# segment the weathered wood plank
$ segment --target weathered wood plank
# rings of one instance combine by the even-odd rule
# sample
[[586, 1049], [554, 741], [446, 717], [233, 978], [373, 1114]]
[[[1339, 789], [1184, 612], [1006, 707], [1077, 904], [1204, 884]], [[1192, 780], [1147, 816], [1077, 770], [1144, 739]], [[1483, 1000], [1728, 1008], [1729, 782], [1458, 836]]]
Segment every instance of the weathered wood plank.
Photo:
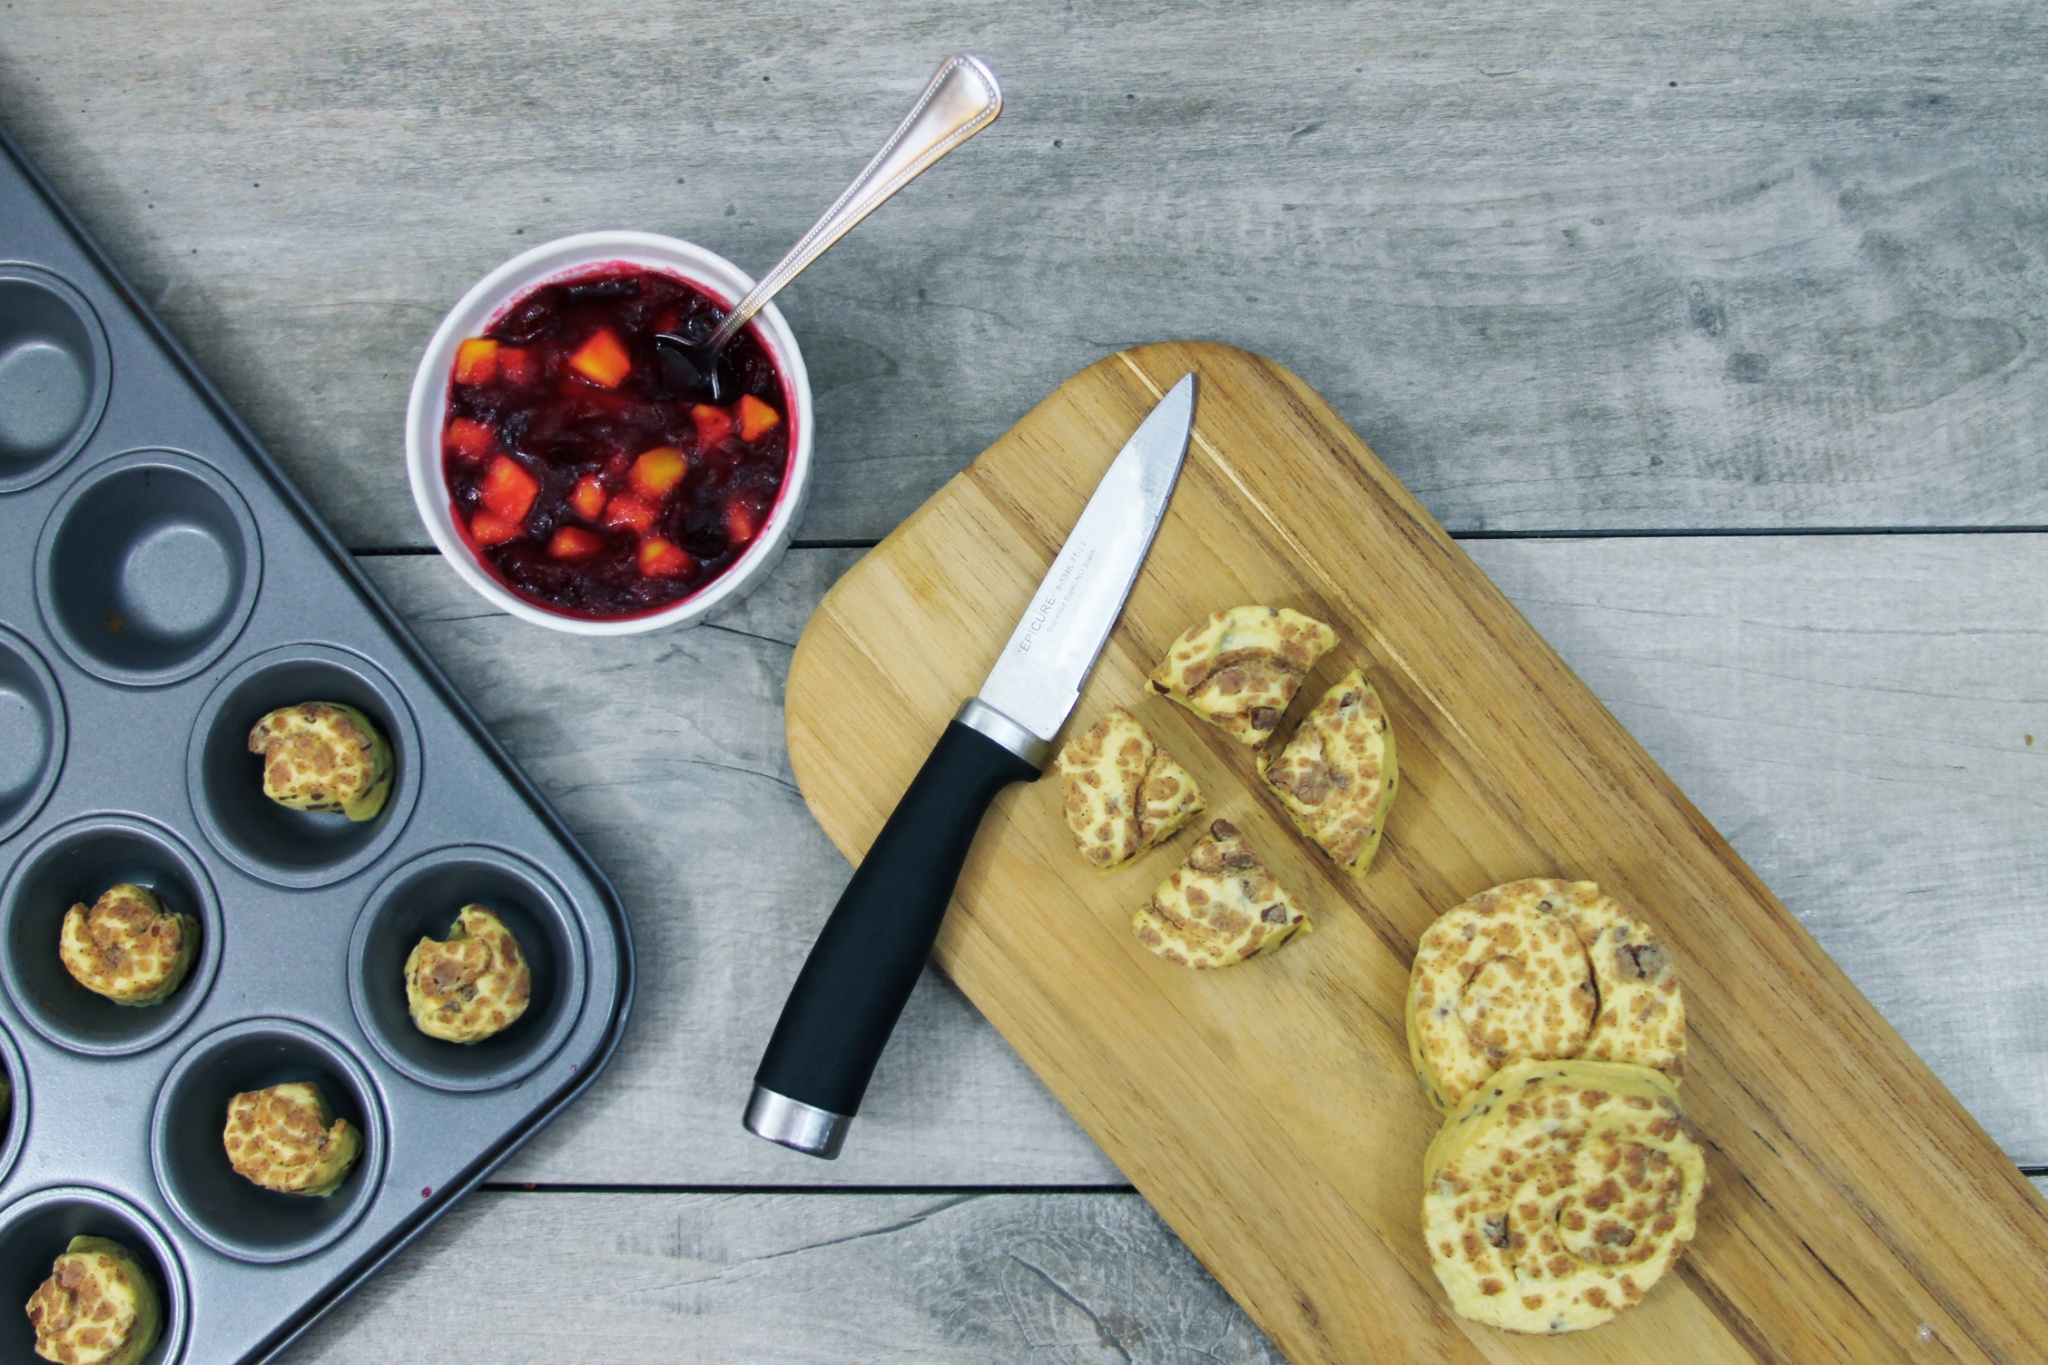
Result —
[[603, 225], [672, 230], [763, 269], [857, 168], [941, 52], [972, 47], [1005, 78], [1009, 111], [991, 131], [826, 256], [787, 300], [817, 381], [821, 475], [807, 535], [878, 537], [1065, 376], [1112, 348], [1165, 336], [1219, 337], [1275, 357], [1320, 390], [1452, 529], [2048, 523], [2042, 336], [2048, 317], [2048, 93], [2036, 78], [2048, 13], [2031, 4], [1790, 6], [1745, 0], [1448, 5], [1005, 6], [972, 19], [921, 3], [651, 7], [601, 0], [551, 10], [483, 0], [453, 10], [356, 0], [305, 7], [17, 0], [0, 29], [0, 120], [18, 135], [352, 545], [424, 545], [398, 460], [400, 416], [414, 361], [440, 311], [484, 270], [537, 239]]
[[1134, 1195], [765, 1196], [484, 1193], [474, 1197], [284, 1356], [293, 1365], [480, 1359], [504, 1365], [635, 1360], [851, 1362], [916, 1359], [974, 1362], [1280, 1362], [1281, 1358], [1149, 1208]]
[[[2048, 536], [1663, 539], [1471, 543], [1470, 550], [2016, 1159], [2048, 1163], [2048, 1078], [2042, 1071], [2041, 961], [2048, 945], [2030, 890], [2048, 876], [2048, 814], [2038, 796], [2048, 728], [2040, 682], [2048, 652], [2039, 586], [2048, 572]], [[367, 558], [365, 565], [619, 883], [639, 935], [642, 988], [635, 1026], [611, 1073], [507, 1171], [506, 1179], [567, 1183], [1115, 1183], [1122, 1179], [951, 987], [928, 980], [894, 1039], [847, 1155], [829, 1166], [785, 1153], [744, 1135], [736, 1118], [782, 993], [848, 872], [790, 788], [779, 709], [789, 650], [813, 604], [854, 553], [799, 550], [761, 593], [719, 626], [628, 642], [588, 643], [542, 633], [487, 611], [436, 558]], [[1956, 952], [1948, 944], [1983, 944], [2014, 965], [1964, 1000], [1923, 964]], [[1905, 771], [1886, 766], [1902, 745], [1915, 755]]]

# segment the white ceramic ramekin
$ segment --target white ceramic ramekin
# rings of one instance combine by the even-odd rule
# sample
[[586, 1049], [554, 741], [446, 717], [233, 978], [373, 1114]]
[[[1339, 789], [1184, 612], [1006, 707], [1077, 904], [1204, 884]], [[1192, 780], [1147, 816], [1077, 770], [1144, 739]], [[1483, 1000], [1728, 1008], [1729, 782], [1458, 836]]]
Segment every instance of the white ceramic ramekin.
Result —
[[748, 592], [772, 571], [788, 547], [809, 497], [812, 468], [812, 396], [798, 342], [773, 303], [761, 309], [749, 326], [770, 351], [784, 383], [792, 445], [784, 483], [762, 531], [739, 560], [693, 594], [663, 608], [627, 618], [591, 619], [560, 614], [518, 596], [492, 573], [457, 526], [443, 468], [442, 439], [455, 350], [464, 339], [481, 334], [506, 308], [537, 286], [614, 261], [678, 275], [729, 307], [755, 282], [725, 258], [687, 241], [650, 233], [618, 230], [579, 234], [544, 243], [504, 263], [474, 285], [442, 320], [422, 356], [411, 392], [405, 427], [406, 464], [417, 509], [436, 545], [464, 580], [487, 600], [518, 618], [561, 631], [587, 635], [622, 635], [693, 623]]

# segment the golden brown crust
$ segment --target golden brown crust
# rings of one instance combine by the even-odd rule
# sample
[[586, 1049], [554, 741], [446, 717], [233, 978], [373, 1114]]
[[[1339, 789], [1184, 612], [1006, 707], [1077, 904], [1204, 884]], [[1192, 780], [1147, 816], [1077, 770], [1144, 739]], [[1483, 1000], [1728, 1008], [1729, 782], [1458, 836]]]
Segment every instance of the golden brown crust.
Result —
[[126, 883], [109, 888], [89, 909], [82, 903], [71, 906], [61, 923], [58, 956], [72, 977], [89, 990], [121, 1005], [144, 1006], [162, 1002], [178, 989], [196, 956], [200, 937], [199, 922], [190, 915], [166, 913], [156, 896], [146, 888]]
[[1063, 747], [1055, 763], [1063, 781], [1064, 812], [1083, 857], [1102, 870], [1116, 867], [1171, 836], [1203, 809], [1203, 800], [1193, 777], [1124, 709], [1118, 706]]
[[1157, 888], [1149, 905], [1137, 911], [1132, 929], [1141, 946], [1170, 962], [1197, 969], [1228, 967], [1276, 949], [1298, 933], [1313, 931], [1305, 913], [1265, 867], [1236, 826], [1218, 819], [1191, 848], [1186, 862]]
[[1568, 1060], [1515, 1062], [1467, 1097], [1447, 1122], [1425, 1158], [1423, 1224], [1432, 1264], [1456, 1311], [1480, 1322], [1516, 1331], [1559, 1333], [1600, 1325], [1642, 1299], [1682, 1254], [1693, 1234], [1706, 1179], [1704, 1156], [1686, 1124], [1670, 1082], [1652, 1069], [1625, 1064]]
[[1336, 644], [1336, 633], [1327, 625], [1290, 609], [1250, 605], [1221, 610], [1182, 634], [1150, 676], [1148, 685], [1249, 746], [1261, 745], [1274, 732], [1310, 669]]
[[1261, 765], [1263, 777], [1303, 833], [1355, 877], [1363, 874], [1377, 852], [1398, 781], [1394, 733], [1379, 697], [1360, 670], [1353, 669], [1332, 686], [1304, 718], [1281, 752]]
[[27, 1303], [26, 1312], [35, 1333], [35, 1353], [43, 1359], [65, 1365], [134, 1365], [153, 1348], [163, 1325], [160, 1294], [134, 1254], [118, 1243], [101, 1237], [79, 1236], [55, 1259], [50, 1277], [40, 1284]]
[[455, 1043], [476, 1043], [497, 1034], [518, 1020], [529, 1006], [532, 974], [516, 938], [497, 915], [480, 904], [464, 906], [445, 943], [423, 937], [408, 956], [404, 972], [411, 1015], [417, 1027], [429, 1036]]
[[341, 813], [358, 822], [373, 819], [387, 800], [395, 765], [388, 741], [362, 711], [343, 704], [311, 701], [275, 710], [263, 716], [249, 732], [248, 751], [264, 756], [263, 783], [266, 796], [279, 804], [297, 810]]
[[323, 1093], [312, 1083], [294, 1082], [237, 1094], [229, 1101], [223, 1143], [231, 1165], [240, 1175], [263, 1188], [292, 1195], [325, 1196], [335, 1192], [361, 1153], [361, 1135], [346, 1119], [335, 1116]]

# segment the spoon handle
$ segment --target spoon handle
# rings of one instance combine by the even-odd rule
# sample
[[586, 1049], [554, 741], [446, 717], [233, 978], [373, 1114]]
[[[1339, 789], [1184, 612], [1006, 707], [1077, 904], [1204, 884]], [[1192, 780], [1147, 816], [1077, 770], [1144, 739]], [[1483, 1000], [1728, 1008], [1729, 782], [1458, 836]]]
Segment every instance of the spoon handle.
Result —
[[978, 58], [963, 55], [948, 57], [907, 115], [859, 175], [782, 259], [743, 297], [705, 344], [712, 354], [717, 354], [774, 295], [842, 236], [922, 172], [992, 122], [1002, 110], [1001, 91], [994, 74]]

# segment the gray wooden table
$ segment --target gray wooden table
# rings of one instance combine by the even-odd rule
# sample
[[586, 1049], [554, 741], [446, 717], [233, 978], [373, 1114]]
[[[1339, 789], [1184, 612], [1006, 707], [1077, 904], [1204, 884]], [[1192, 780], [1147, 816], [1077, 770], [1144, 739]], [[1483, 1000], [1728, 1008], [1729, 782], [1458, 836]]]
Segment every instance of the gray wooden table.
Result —
[[[1811, 5], [1795, 0], [1253, 5], [628, 4], [230, 4], [15, 0], [0, 11], [0, 117], [219, 382], [620, 885], [640, 943], [641, 1003], [619, 1059], [584, 1102], [289, 1355], [292, 1360], [1267, 1360], [1272, 1350], [963, 998], [935, 976], [919, 989], [842, 1161], [816, 1164], [743, 1135], [736, 1116], [781, 995], [847, 873], [792, 786], [779, 712], [791, 644], [833, 578], [1064, 376], [1116, 346], [1179, 335], [1223, 339], [1278, 358], [1326, 394], [1617, 712], [2020, 1164], [2048, 1171], [2048, 799], [2048, 363], [2048, 13], [2035, 3]], [[439, 313], [489, 266], [536, 240], [602, 225], [667, 230], [763, 268], [852, 174], [943, 53], [980, 53], [1005, 80], [1004, 119], [825, 258], [784, 300], [817, 384], [819, 482], [804, 537], [769, 587], [713, 626], [626, 642], [576, 642], [492, 614], [430, 550], [404, 487], [399, 421], [415, 359]]]

